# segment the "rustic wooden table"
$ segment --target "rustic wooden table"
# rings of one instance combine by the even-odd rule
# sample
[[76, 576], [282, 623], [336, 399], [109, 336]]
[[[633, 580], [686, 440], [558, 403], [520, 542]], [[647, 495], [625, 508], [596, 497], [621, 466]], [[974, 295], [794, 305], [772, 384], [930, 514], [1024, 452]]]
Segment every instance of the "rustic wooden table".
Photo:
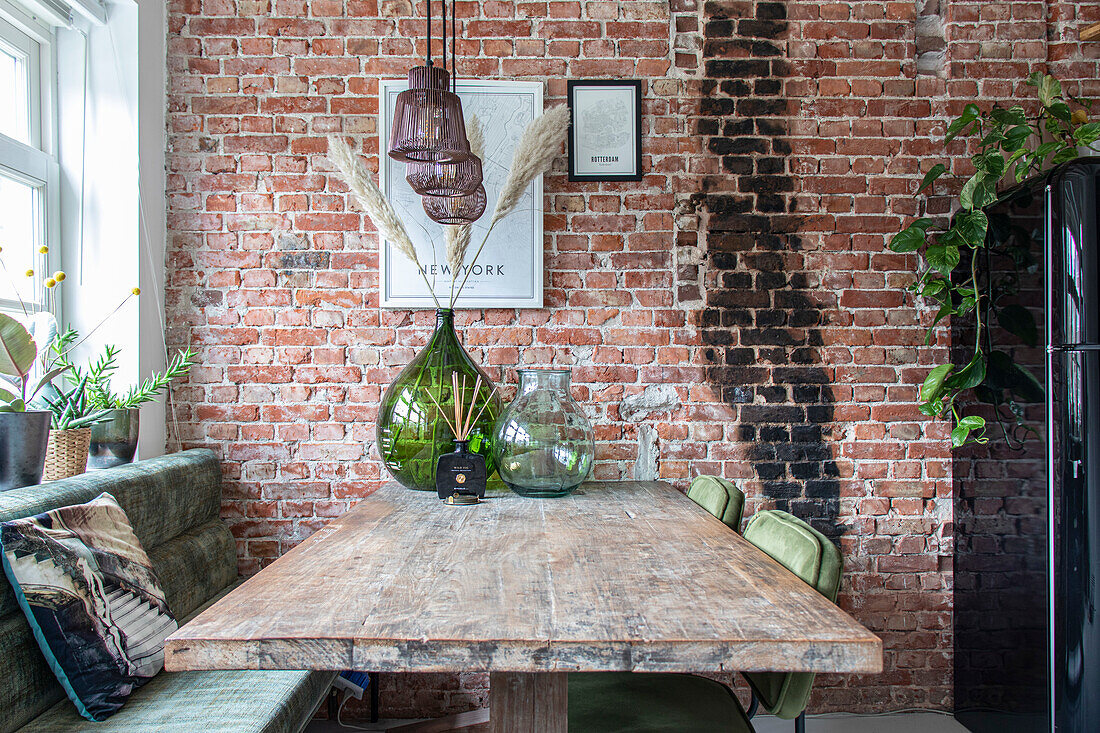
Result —
[[305, 669], [404, 672], [489, 671], [493, 731], [566, 731], [566, 671], [704, 672], [737, 671], [881, 672], [881, 640], [672, 487], [662, 482], [588, 483], [569, 498], [538, 500], [500, 493], [473, 507], [446, 507], [433, 495], [388, 484], [210, 607], [167, 639], [165, 665], [169, 671], [220, 669]]

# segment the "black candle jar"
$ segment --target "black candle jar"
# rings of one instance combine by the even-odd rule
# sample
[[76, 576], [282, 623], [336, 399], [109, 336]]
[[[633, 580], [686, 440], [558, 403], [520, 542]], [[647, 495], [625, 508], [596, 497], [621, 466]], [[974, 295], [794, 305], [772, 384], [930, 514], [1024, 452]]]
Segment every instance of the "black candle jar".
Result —
[[474, 503], [484, 497], [487, 479], [486, 459], [481, 455], [469, 450], [468, 440], [454, 440], [455, 451], [440, 456], [437, 463], [436, 478], [437, 493], [440, 499], [455, 503]]

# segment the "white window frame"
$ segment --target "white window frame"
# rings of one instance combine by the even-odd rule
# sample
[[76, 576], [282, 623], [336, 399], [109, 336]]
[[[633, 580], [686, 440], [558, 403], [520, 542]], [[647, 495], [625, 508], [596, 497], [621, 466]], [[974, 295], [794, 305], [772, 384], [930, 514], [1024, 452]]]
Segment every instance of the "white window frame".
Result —
[[[28, 112], [30, 145], [0, 133], [0, 172], [14, 179], [33, 186], [41, 202], [36, 241], [46, 244], [49, 250], [47, 254], [35, 253], [36, 298], [34, 303], [27, 303], [34, 311], [49, 310], [59, 317], [60, 300], [53, 291], [45, 288], [44, 279], [60, 267], [59, 233], [60, 229], [60, 176], [57, 158], [57, 122], [55, 108], [56, 90], [54, 32], [49, 26], [5, 0], [0, 0], [0, 41], [27, 54], [31, 97], [28, 101]], [[10, 312], [22, 310], [19, 299], [0, 297], [0, 308]], [[22, 273], [11, 273], [12, 277], [19, 277]]]

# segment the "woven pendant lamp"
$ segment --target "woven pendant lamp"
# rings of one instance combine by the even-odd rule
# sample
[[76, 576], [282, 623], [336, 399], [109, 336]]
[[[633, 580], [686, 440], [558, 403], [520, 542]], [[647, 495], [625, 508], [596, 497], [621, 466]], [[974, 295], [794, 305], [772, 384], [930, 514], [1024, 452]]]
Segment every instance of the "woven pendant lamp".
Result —
[[472, 155], [467, 138], [460, 100], [457, 95], [447, 90], [435, 89], [410, 89], [398, 94], [388, 153], [391, 158], [408, 163], [458, 163], [466, 160]]
[[487, 204], [487, 196], [483, 186], [479, 186], [472, 195], [448, 197], [426, 196], [422, 199], [424, 210], [433, 221], [445, 225], [461, 225], [473, 223], [483, 215]]
[[478, 155], [472, 154], [466, 160], [456, 163], [409, 163], [406, 168], [406, 179], [415, 192], [423, 196], [448, 197], [464, 196], [474, 193], [482, 183], [483, 177], [482, 163]]
[[[395, 160], [408, 163], [458, 163], [466, 160], [472, 155], [466, 134], [461, 102], [456, 94], [448, 89], [449, 77], [447, 71], [433, 66], [431, 58], [432, 39], [431, 34], [432, 1], [429, 0], [426, 23], [428, 45], [425, 65], [411, 68], [408, 75], [408, 89], [397, 96], [387, 155]], [[444, 5], [444, 68], [446, 64], [446, 11]]]

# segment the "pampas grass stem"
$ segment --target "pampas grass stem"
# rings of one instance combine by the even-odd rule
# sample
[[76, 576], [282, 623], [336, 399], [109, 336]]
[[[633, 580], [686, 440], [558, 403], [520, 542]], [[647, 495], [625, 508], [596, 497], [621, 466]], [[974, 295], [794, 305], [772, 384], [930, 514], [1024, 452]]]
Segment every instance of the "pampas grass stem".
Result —
[[[452, 277], [451, 282], [449, 307], [454, 308], [455, 287], [467, 254], [472, 239], [472, 229], [469, 223], [464, 225], [444, 227], [444, 237], [446, 248], [446, 256]], [[485, 144], [483, 130], [480, 119], [476, 115], [472, 115], [466, 123], [467, 134], [472, 153], [480, 158], [483, 157]]]
[[466, 271], [456, 292], [453, 288], [449, 306], [453, 308], [465, 285], [496, 224], [514, 211], [530, 183], [539, 175], [549, 170], [555, 157], [559, 154], [569, 128], [569, 111], [566, 105], [560, 105], [549, 110], [528, 124], [517, 144], [507, 178], [496, 203], [489, 227]]
[[372, 178], [348, 144], [340, 136], [331, 136], [328, 157], [340, 173], [360, 208], [364, 211], [384, 239], [390, 242], [392, 246], [412, 263], [427, 287], [437, 309], [442, 307], [420, 263], [414, 246], [406, 228], [388, 200], [384, 197]]

